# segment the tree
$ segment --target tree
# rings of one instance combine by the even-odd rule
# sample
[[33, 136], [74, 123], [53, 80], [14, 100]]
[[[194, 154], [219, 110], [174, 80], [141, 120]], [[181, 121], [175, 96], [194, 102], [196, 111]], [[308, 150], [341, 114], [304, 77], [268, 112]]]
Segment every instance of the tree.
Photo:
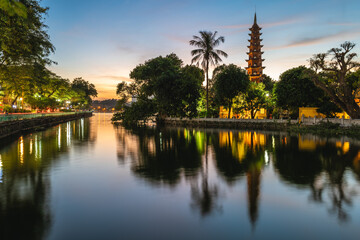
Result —
[[182, 61], [175, 54], [171, 54], [164, 57], [161, 56], [147, 61], [143, 64], [138, 65], [130, 74], [130, 77], [135, 80], [135, 83], [140, 90], [138, 94], [140, 98], [145, 99], [153, 98], [156, 102], [158, 115], [161, 118], [168, 116], [191, 117], [196, 116], [196, 105], [199, 98], [203, 74], [202, 70], [194, 66], [188, 66], [182, 67]]
[[[313, 70], [318, 71], [322, 71], [323, 75], [316, 74], [309, 72], [312, 81], [328, 95], [332, 102], [345, 111], [350, 117], [358, 119], [360, 118], [360, 106], [355, 102], [356, 91], [359, 87], [359, 85], [355, 86], [348, 81], [347, 80], [347, 75], [351, 73], [351, 71], [360, 67], [360, 63], [353, 60], [357, 57], [357, 54], [351, 52], [355, 46], [355, 43], [345, 42], [338, 48], [332, 48], [326, 53], [315, 54], [310, 60], [310, 65]], [[330, 61], [327, 57], [331, 57]]]
[[[149, 60], [144, 63], [139, 65], [132, 70], [130, 74], [131, 79], [134, 79], [134, 82], [130, 84], [124, 83], [119, 83], [117, 87], [117, 95], [120, 96], [119, 107], [124, 110], [114, 116], [113, 120], [122, 120], [125, 125], [129, 125], [143, 121], [145, 122], [152, 117], [156, 117], [160, 120], [167, 116], [186, 117], [192, 117], [197, 116], [197, 104], [200, 97], [201, 86], [203, 78], [203, 71], [195, 66], [182, 66], [182, 61], [174, 54], [170, 54], [165, 57], [160, 56]], [[128, 103], [130, 96], [136, 96], [137, 102]]]
[[289, 110], [293, 113], [297, 113], [299, 107], [319, 107], [319, 97], [324, 95], [321, 89], [317, 88], [307, 74], [310, 70], [303, 66], [299, 67], [293, 68], [286, 71], [280, 75], [280, 80], [276, 84], [274, 88], [274, 92], [276, 104], [278, 107]]
[[197, 107], [198, 101], [201, 96], [201, 92], [203, 76], [203, 71], [197, 67], [187, 65], [181, 69], [181, 81], [179, 85], [179, 94], [181, 98], [182, 103], [177, 111], [180, 112], [180, 116], [193, 117], [197, 116]]
[[250, 112], [251, 119], [255, 118], [257, 112], [262, 108], [267, 108], [267, 107], [270, 102], [268, 97], [267, 96], [269, 93], [265, 89], [265, 85], [262, 83], [250, 82], [250, 84], [245, 93], [238, 96], [235, 101], [235, 106], [237, 107], [234, 107], [235, 111], [240, 111], [244, 110]]
[[75, 93], [71, 89], [70, 81], [62, 78], [51, 72], [46, 69], [45, 76], [37, 78], [34, 82], [33, 89], [32, 93], [26, 95], [26, 102], [30, 104], [34, 108], [42, 109], [51, 108], [53, 109], [62, 106], [65, 101], [69, 101]]
[[27, 17], [27, 12], [25, 7], [20, 1], [16, 0], [0, 0], [0, 9], [9, 15], [12, 16], [16, 15], [25, 18]]
[[39, 1], [33, 0], [0, 0], [0, 27], [1, 31], [0, 38], [0, 82], [1, 86], [4, 90], [8, 102], [12, 105], [16, 102], [19, 97], [25, 97], [33, 95], [34, 90], [44, 78], [46, 72], [45, 65], [53, 63], [48, 57], [50, 53], [54, 52], [54, 48], [49, 39], [43, 17], [47, 12], [48, 9], [40, 6]]
[[276, 82], [275, 80], [274, 80], [269, 76], [265, 74], [263, 74], [262, 77], [262, 83], [263, 83], [265, 87], [264, 90], [268, 91], [271, 94], [273, 90], [274, 86]]
[[[16, 0], [7, 1], [1, 0], [0, 9], [0, 27], [1, 31], [0, 40], [0, 67], [12, 65], [33, 64], [35, 63], [45, 65], [53, 62], [47, 58], [50, 53], [54, 52], [54, 47], [49, 40], [49, 36], [45, 30], [47, 26], [44, 24], [43, 15], [46, 14], [48, 9], [40, 6], [37, 0], [26, 0], [14, 1]], [[9, 10], [9, 6], [13, 9], [22, 9], [13, 11], [19, 12], [26, 11], [26, 18], [18, 14], [12, 14], [12, 10]], [[12, 3], [10, 4], [4, 4], [4, 2]]]
[[228, 55], [223, 50], [215, 49], [220, 43], [224, 43], [225, 39], [223, 36], [217, 37], [217, 30], [213, 33], [209, 31], [200, 31], [200, 37], [194, 35], [192, 40], [189, 42], [191, 46], [197, 47], [198, 48], [191, 51], [191, 55], [194, 56], [192, 60], [192, 64], [196, 62], [198, 67], [200, 64], [202, 68], [206, 74], [206, 112], [208, 112], [209, 98], [209, 75], [208, 77], [209, 69], [209, 65], [215, 66], [223, 60], [219, 56], [227, 57]]
[[97, 97], [97, 91], [94, 84], [92, 84], [85, 80], [80, 77], [79, 78], [75, 78], [71, 84], [71, 89], [75, 92], [74, 96], [72, 100], [72, 104], [78, 107], [88, 107], [92, 102], [91, 96], [92, 97]]
[[214, 71], [215, 80], [214, 85], [215, 95], [217, 100], [221, 105], [225, 105], [228, 109], [228, 117], [229, 119], [234, 98], [242, 92], [245, 92], [249, 84], [249, 79], [244, 70], [233, 64], [227, 65], [229, 66], [224, 65], [217, 67]]

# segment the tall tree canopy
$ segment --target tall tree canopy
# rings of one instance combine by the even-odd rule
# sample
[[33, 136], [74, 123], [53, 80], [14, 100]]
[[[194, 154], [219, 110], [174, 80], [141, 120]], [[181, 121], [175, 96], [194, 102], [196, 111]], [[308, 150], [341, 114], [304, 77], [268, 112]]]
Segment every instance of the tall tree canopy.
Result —
[[245, 70], [242, 69], [233, 64], [228, 65], [224, 65], [217, 67], [214, 71], [214, 85], [215, 95], [218, 102], [222, 105], [224, 105], [229, 109], [228, 118], [230, 118], [231, 109], [235, 97], [241, 93], [245, 92], [249, 84], [249, 78], [246, 74]]
[[310, 71], [309, 74], [313, 82], [329, 96], [332, 102], [342, 109], [353, 118], [360, 119], [360, 108], [355, 99], [359, 84], [355, 85], [347, 80], [347, 75], [360, 67], [360, 63], [354, 60], [357, 56], [357, 54], [352, 52], [353, 48], [355, 47], [355, 43], [345, 42], [338, 48], [332, 48], [326, 53], [315, 54], [310, 60], [310, 65], [316, 72], [321, 70], [321, 74], [314, 74]]
[[19, 0], [0, 0], [0, 9], [9, 15], [12, 16], [16, 15], [19, 16], [26, 18], [27, 17], [27, 13], [26, 8]]
[[92, 98], [90, 97], [97, 97], [97, 91], [94, 84], [90, 83], [82, 78], [80, 76], [79, 78], [75, 78], [71, 84], [71, 88], [74, 93], [75, 93], [73, 98], [72, 99], [72, 103], [81, 107], [88, 107], [92, 102]]
[[274, 80], [269, 76], [265, 74], [263, 74], [262, 77], [262, 83], [263, 83], [265, 87], [264, 90], [268, 91], [271, 94], [273, 90], [274, 86], [276, 82], [275, 80]]
[[[119, 119], [124, 120], [129, 119], [133, 121], [145, 120], [141, 118], [148, 118], [152, 115], [157, 115], [160, 119], [167, 116], [186, 117], [192, 117], [197, 116], [197, 103], [200, 96], [200, 91], [203, 78], [203, 71], [195, 66], [183, 66], [182, 61], [174, 54], [170, 54], [165, 57], [160, 56], [156, 58], [148, 60], [144, 64], [140, 64], [131, 71], [130, 76], [135, 82], [131, 84], [122, 83], [118, 84], [117, 93], [121, 98], [124, 106], [124, 112], [119, 115]], [[125, 105], [130, 96], [136, 96], [137, 101], [129, 106]], [[145, 114], [139, 115], [136, 111], [143, 111]]]
[[197, 66], [201, 65], [202, 69], [206, 72], [206, 112], [208, 112], [209, 102], [209, 66], [214, 66], [218, 65], [218, 63], [222, 61], [221, 56], [227, 57], [228, 55], [223, 51], [215, 48], [221, 44], [219, 43], [224, 43], [225, 39], [223, 36], [217, 37], [217, 30], [213, 33], [209, 31], [199, 31], [200, 36], [193, 36], [193, 39], [189, 42], [191, 46], [198, 47], [190, 52], [193, 57], [192, 64], [197, 62]]
[[[48, 57], [50, 53], [54, 51], [54, 47], [49, 40], [49, 36], [45, 30], [47, 27], [44, 23], [43, 17], [47, 12], [48, 9], [41, 7], [38, 1], [34, 0], [20, 0], [18, 1], [6, 1], [13, 7], [9, 9], [21, 9], [13, 11], [19, 12], [26, 11], [26, 17], [22, 14], [13, 14], [12, 11], [8, 9], [7, 5], [0, 4], [0, 27], [1, 31], [0, 38], [0, 66], [27, 64], [31, 64], [36, 63], [44, 65], [53, 62]], [[2, 3], [7, 2], [2, 0]]]
[[320, 107], [320, 112], [330, 116], [335, 112], [340, 110], [335, 106], [329, 102], [329, 98], [325, 95], [323, 90], [317, 87], [313, 82], [309, 73], [314, 74], [316, 73], [311, 70], [303, 66], [293, 68], [286, 71], [280, 75], [280, 79], [275, 85], [273, 92], [275, 96], [276, 105], [281, 108], [288, 110], [294, 115], [298, 114], [298, 109], [301, 107]]

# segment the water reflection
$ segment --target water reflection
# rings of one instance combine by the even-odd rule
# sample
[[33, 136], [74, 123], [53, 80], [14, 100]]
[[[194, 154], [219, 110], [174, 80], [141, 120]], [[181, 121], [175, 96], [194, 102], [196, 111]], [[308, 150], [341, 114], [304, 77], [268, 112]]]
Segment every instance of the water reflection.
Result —
[[119, 162], [123, 164], [128, 161], [135, 176], [156, 187], [162, 187], [175, 188], [185, 180], [190, 191], [191, 200], [190, 204], [192, 212], [197, 212], [203, 217], [222, 213], [227, 190], [223, 189], [225, 184], [229, 188], [237, 187], [239, 182], [246, 181], [246, 188], [248, 216], [249, 221], [254, 229], [261, 215], [262, 183], [268, 181], [262, 175], [266, 169], [272, 168], [283, 184], [294, 189], [305, 190], [309, 192], [309, 204], [317, 204], [325, 209], [340, 222], [344, 223], [351, 220], [351, 209], [355, 198], [359, 193], [360, 165], [360, 151], [359, 142], [342, 139], [321, 138], [310, 135], [300, 136], [291, 136], [287, 134], [273, 134], [247, 131], [203, 130], [177, 128], [161, 129], [144, 129], [133, 131], [117, 128], [117, 133]]
[[68, 152], [73, 144], [82, 145], [86, 145], [92, 142], [96, 137], [90, 131], [90, 124], [89, 119], [81, 119], [56, 126], [44, 132], [39, 132], [20, 137], [11, 143], [7, 140], [0, 141], [0, 224], [1, 228], [0, 233], [1, 239], [42, 239], [46, 237], [51, 227], [53, 216], [49, 207], [51, 182], [49, 172], [57, 163], [60, 158], [65, 159]]

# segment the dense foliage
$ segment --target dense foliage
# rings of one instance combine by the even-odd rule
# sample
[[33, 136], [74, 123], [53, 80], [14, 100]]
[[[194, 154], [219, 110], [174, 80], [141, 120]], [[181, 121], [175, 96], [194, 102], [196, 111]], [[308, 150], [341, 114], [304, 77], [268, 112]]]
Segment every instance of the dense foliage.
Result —
[[342, 111], [329, 101], [329, 97], [319, 88], [315, 86], [309, 74], [309, 73], [316, 74], [304, 66], [294, 68], [290, 69], [281, 74], [280, 79], [276, 84], [274, 88], [274, 95], [277, 107], [290, 111], [291, 115], [298, 116], [298, 109], [301, 107], [320, 107], [319, 112], [323, 113], [328, 116], [333, 116], [335, 112]]
[[[146, 120], [152, 117], [162, 119], [167, 116], [180, 117], [193, 117], [197, 116], [197, 105], [200, 95], [201, 84], [204, 78], [202, 70], [194, 66], [184, 66], [181, 60], [175, 54], [171, 54], [164, 57], [161, 56], [147, 61], [143, 64], [139, 65], [131, 71], [130, 76], [135, 81], [131, 84], [119, 83], [117, 87], [117, 93], [120, 98], [119, 102], [123, 105], [123, 111], [114, 116], [114, 120], [122, 120], [128, 123], [136, 123], [141, 120]], [[134, 100], [129, 104], [130, 98]]]
[[234, 98], [241, 93], [245, 93], [247, 89], [250, 82], [249, 78], [244, 70], [235, 65], [232, 64], [228, 65], [224, 65], [217, 67], [214, 71], [214, 85], [215, 97], [219, 104], [228, 107], [228, 118], [230, 118], [231, 109], [233, 104]]
[[39, 5], [39, 1], [33, 0], [1, 0], [0, 5], [0, 105], [4, 105], [0, 109], [8, 111], [23, 111], [24, 107], [36, 109], [53, 109], [62, 107], [87, 108], [91, 102], [91, 97], [97, 96], [97, 92], [95, 86], [82, 79], [75, 79], [72, 83], [68, 80], [60, 77], [48, 70], [46, 67], [54, 62], [49, 59], [49, 55], [54, 52], [54, 47], [51, 42], [46, 30], [47, 26], [44, 23], [44, 17], [47, 13], [48, 9]]
[[265, 90], [265, 85], [262, 83], [251, 82], [248, 87], [246, 92], [242, 94], [237, 96], [235, 100], [235, 105], [234, 109], [236, 113], [237, 112], [249, 111], [251, 119], [255, 118], [257, 112], [261, 109], [266, 109], [271, 105], [271, 101], [269, 97], [269, 92]]

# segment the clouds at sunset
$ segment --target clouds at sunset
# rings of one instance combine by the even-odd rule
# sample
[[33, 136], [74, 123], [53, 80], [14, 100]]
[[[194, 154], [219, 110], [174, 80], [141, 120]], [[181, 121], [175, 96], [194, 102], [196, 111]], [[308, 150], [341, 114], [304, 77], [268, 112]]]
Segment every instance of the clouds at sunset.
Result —
[[59, 75], [71, 79], [81, 76], [95, 84], [99, 91], [99, 98], [115, 98], [116, 86], [120, 81], [130, 82], [129, 74], [132, 69], [148, 59], [174, 52], [188, 65], [191, 61], [189, 40], [201, 30], [218, 31], [219, 35], [225, 36], [225, 43], [219, 47], [228, 53], [229, 57], [223, 61], [227, 64], [233, 63], [242, 67], [247, 66], [245, 62], [248, 42], [248, 29], [253, 23], [255, 4], [257, 9], [257, 21], [262, 28], [266, 73], [276, 80], [283, 71], [289, 68], [308, 64], [307, 60], [315, 53], [325, 52], [347, 40], [358, 43], [355, 52], [360, 53], [360, 16], [358, 12], [360, 5], [359, 0], [335, 1], [319, 0], [287, 1], [283, 0], [275, 1], [259, 0], [255, 1], [235, 0], [220, 1], [216, 0], [178, 1], [152, 0], [105, 0], [100, 2], [93, 0], [63, 0], [59, 1], [43, 0], [42, 5], [51, 7], [46, 22], [49, 27], [49, 34], [57, 52], [50, 58], [59, 63], [50, 68]]

